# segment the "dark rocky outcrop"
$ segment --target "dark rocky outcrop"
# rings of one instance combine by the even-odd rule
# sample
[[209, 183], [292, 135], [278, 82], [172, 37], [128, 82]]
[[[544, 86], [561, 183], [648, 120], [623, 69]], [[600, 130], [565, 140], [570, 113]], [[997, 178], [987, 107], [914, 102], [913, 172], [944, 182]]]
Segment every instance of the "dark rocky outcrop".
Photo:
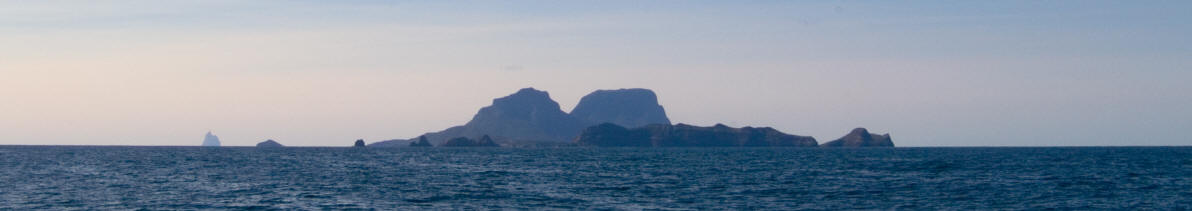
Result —
[[283, 147], [285, 146], [271, 139], [270, 139], [263, 142], [258, 143], [256, 146], [256, 147], [261, 148], [278, 148]]
[[426, 136], [420, 136], [417, 142], [412, 142], [408, 145], [411, 147], [432, 147], [433, 145], [427, 140]]
[[476, 140], [464, 137], [460, 137], [454, 138], [449, 140], [440, 146], [447, 147], [500, 147], [487, 135], [485, 135], [478, 140]]
[[218, 137], [214, 135], [209, 131], [205, 136], [201, 146], [214, 147], [218, 147], [222, 144], [221, 143]]
[[358, 139], [354, 144], [353, 148], [354, 147], [365, 147], [366, 145], [363, 139]]
[[657, 96], [653, 91], [646, 89], [621, 89], [617, 90], [598, 90], [583, 97], [570, 114], [575, 118], [586, 121], [591, 125], [603, 123], [611, 123], [630, 128], [635, 128], [653, 124], [671, 124], [662, 106], [658, 104]]
[[577, 145], [586, 146], [615, 147], [814, 147], [818, 145], [814, 137], [789, 135], [768, 127], [758, 128], [749, 127], [739, 128], [733, 128], [718, 124], [712, 127], [700, 127], [682, 124], [673, 125], [661, 124], [648, 125], [640, 128], [630, 129], [612, 123], [606, 123], [587, 128], [575, 141]]
[[871, 133], [864, 128], [856, 128], [846, 135], [836, 140], [822, 144], [822, 147], [895, 147], [889, 134], [880, 135]]

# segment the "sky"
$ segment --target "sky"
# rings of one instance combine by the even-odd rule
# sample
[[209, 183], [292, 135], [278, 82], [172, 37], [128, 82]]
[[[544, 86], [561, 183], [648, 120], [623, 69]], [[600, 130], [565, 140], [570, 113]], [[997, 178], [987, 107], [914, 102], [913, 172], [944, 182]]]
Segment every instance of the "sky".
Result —
[[833, 141], [857, 126], [891, 135], [898, 146], [1065, 146], [1192, 145], [1192, 53], [1192, 1], [454, 1], [250, 1], [228, 0], [180, 1], [0, 1], [0, 145], [198, 145], [208, 130], [221, 137], [224, 146], [248, 146], [270, 138], [291, 146], [350, 146], [355, 139], [374, 141], [410, 137], [466, 123], [478, 109], [525, 86], [547, 91], [568, 112], [582, 96], [599, 89], [646, 88], [656, 91], [672, 122], [697, 125], [768, 126], [787, 133], [814, 136], [821, 142]]

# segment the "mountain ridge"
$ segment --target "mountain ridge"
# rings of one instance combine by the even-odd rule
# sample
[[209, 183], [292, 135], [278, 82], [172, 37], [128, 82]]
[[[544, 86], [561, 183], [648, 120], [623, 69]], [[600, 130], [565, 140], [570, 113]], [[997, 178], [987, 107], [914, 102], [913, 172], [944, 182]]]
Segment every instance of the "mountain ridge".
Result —
[[[426, 137], [432, 145], [440, 146], [449, 140], [457, 137], [478, 138], [482, 136], [490, 136], [495, 142], [516, 145], [531, 143], [570, 143], [584, 128], [608, 121], [634, 125], [643, 124], [670, 123], [664, 112], [663, 107], [657, 103], [656, 95], [651, 90], [638, 88], [634, 89], [598, 90], [584, 97], [573, 112], [578, 111], [585, 115], [581, 118], [563, 111], [557, 102], [550, 98], [549, 93], [529, 87], [521, 89], [514, 93], [503, 97], [493, 99], [492, 104], [479, 109], [470, 121], [462, 125], [455, 126], [436, 132], [426, 133], [418, 137]], [[414, 139], [394, 139], [370, 144], [368, 146], [389, 147], [408, 146]], [[617, 104], [617, 102], [635, 102], [632, 106], [623, 108], [603, 109], [601, 105]]]

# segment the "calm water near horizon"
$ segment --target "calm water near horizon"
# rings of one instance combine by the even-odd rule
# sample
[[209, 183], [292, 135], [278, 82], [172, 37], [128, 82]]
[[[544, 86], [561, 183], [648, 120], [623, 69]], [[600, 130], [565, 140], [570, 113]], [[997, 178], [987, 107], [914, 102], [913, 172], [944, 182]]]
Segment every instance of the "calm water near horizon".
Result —
[[541, 149], [493, 148], [326, 148], [308, 147], [269, 149], [242, 147], [0, 146], [0, 210], [53, 209], [454, 209], [471, 208], [580, 209], [950, 209], [1192, 209], [1192, 147], [995, 147], [848, 149], [794, 148], [575, 148]]

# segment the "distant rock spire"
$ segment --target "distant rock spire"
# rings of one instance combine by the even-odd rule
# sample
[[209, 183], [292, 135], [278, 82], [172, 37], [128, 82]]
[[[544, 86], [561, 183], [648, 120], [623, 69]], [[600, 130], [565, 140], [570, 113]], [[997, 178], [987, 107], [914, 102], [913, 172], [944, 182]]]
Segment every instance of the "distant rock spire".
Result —
[[210, 130], [207, 134], [206, 132], [205, 138], [204, 138], [201, 146], [216, 147], [222, 146], [221, 145], [221, 143], [218, 137], [218, 136], [213, 135], [211, 131]]

